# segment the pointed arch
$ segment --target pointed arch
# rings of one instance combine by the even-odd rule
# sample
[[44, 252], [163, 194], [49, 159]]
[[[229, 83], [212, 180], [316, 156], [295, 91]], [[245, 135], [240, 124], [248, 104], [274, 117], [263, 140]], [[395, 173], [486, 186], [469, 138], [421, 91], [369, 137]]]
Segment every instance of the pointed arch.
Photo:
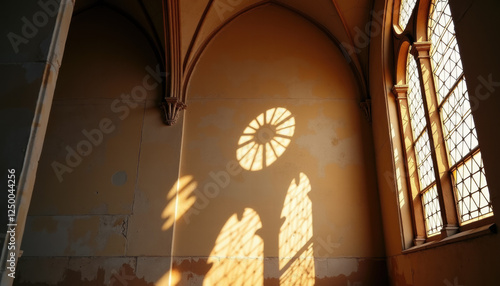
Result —
[[262, 1], [246, 7], [234, 15], [227, 19], [213, 31], [210, 34], [202, 43], [193, 56], [191, 61], [187, 63], [182, 85], [182, 93], [181, 98], [183, 102], [186, 102], [187, 92], [187, 88], [194, 70], [199, 60], [207, 47], [214, 38], [226, 27], [232, 22], [241, 16], [253, 11], [254, 10], [261, 7], [273, 5], [291, 12], [306, 20], [318, 29], [338, 48], [345, 58], [359, 86], [360, 97], [358, 102], [363, 102], [369, 99], [366, 82], [361, 71], [357, 67], [352, 57], [351, 56], [342, 45], [340, 41], [321, 24], [306, 14], [290, 6], [280, 3], [272, 1]]

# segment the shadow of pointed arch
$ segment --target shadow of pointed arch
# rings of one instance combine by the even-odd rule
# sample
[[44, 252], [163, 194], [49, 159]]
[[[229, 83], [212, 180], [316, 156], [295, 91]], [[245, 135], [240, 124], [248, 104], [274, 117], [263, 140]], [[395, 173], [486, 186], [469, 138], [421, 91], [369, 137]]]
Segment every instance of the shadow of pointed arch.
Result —
[[233, 214], [226, 222], [222, 228], [215, 242], [215, 245], [207, 261], [211, 268], [206, 275], [204, 280], [203, 285], [263, 285], [264, 279], [264, 240], [258, 235], [258, 231], [263, 227], [259, 216], [256, 211], [250, 208], [245, 208], [243, 212]]
[[314, 285], [315, 281], [315, 270], [313, 232], [312, 203], [308, 195], [312, 189], [310, 180], [306, 174], [301, 172], [298, 179], [294, 178], [291, 182], [282, 208], [281, 217], [285, 219], [280, 227], [279, 240], [279, 247], [280, 285]]

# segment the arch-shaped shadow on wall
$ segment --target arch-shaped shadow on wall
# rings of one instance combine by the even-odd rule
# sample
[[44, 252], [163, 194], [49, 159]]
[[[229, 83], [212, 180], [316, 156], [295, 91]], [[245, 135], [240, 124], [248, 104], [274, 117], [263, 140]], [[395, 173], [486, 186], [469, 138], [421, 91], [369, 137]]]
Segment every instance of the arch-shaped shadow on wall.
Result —
[[[371, 141], [356, 101], [359, 91], [356, 78], [338, 47], [315, 26], [299, 15], [277, 5], [267, 5], [251, 11], [267, 14], [242, 14], [237, 20], [253, 22], [269, 18], [267, 13], [282, 13], [296, 21], [293, 28], [278, 22], [295, 45], [276, 50], [279, 32], [267, 31], [275, 26], [259, 26], [257, 30], [247, 22], [235, 21], [217, 34], [218, 38], [211, 42], [197, 63], [195, 73], [190, 77], [189, 96], [189, 111], [185, 115], [181, 179], [189, 182], [183, 190], [194, 193], [195, 201], [188, 197], [186, 204], [195, 207], [181, 208], [185, 214], [177, 219], [173, 257], [179, 257], [172, 270], [203, 276], [214, 269], [216, 260], [206, 261], [192, 257], [207, 257], [217, 247], [219, 237], [239, 222], [245, 221], [245, 210], [250, 209], [258, 215], [263, 228], [257, 232], [264, 242], [264, 257], [280, 257], [280, 232], [286, 233], [294, 227], [286, 225], [287, 221], [293, 221], [294, 209], [288, 205], [288, 214], [281, 213], [292, 181], [292, 189], [308, 186], [298, 197], [307, 202], [303, 193], [310, 197], [312, 216], [326, 214], [351, 219], [350, 215], [329, 205], [324, 198], [337, 191], [335, 180], [343, 180], [343, 174], [362, 177], [367, 176], [372, 179], [360, 180], [364, 185], [375, 183], [372, 173], [360, 158], [374, 158], [364, 155]], [[250, 122], [266, 111], [278, 107], [287, 108], [295, 119], [295, 132], [289, 145], [281, 157], [264, 169], [239, 171], [226, 185], [227, 178], [217, 187], [214, 177], [228, 178], [221, 174], [228, 162], [235, 161], [241, 135]], [[311, 228], [301, 240], [303, 249], [283, 250], [284, 254], [300, 255], [315, 252], [315, 229]], [[272, 265], [266, 272], [289, 279], [285, 269], [310, 268], [310, 264], [301, 264], [294, 256], [289, 263]], [[360, 165], [361, 172], [339, 171], [335, 178], [324, 169], [322, 178], [320, 169], [332, 164]], [[346, 210], [357, 215], [362, 208], [363, 223], [376, 221], [375, 205], [362, 206]], [[376, 201], [376, 192], [369, 192], [361, 187], [347, 187], [342, 192], [367, 194], [367, 201]], [[351, 158], [345, 151], [308, 154], [314, 148], [324, 150], [347, 148], [359, 154]], [[242, 42], [226, 33], [235, 26], [248, 28], [235, 32], [247, 36]], [[322, 87], [316, 89], [304, 87], [307, 81]], [[323, 222], [323, 234], [335, 228]], [[200, 187], [198, 192], [206, 191], [203, 197], [192, 188], [195, 184]], [[303, 221], [314, 226], [316, 222], [310, 217]], [[339, 136], [343, 123], [348, 134]], [[331, 250], [323, 248], [320, 252], [328, 256]], [[368, 240], [366, 246], [378, 243]], [[336, 243], [341, 237], [331, 237]], [[322, 241], [330, 241], [326, 234]], [[299, 31], [293, 29], [297, 26], [303, 27]], [[325, 159], [324, 166], [317, 161]], [[306, 28], [310, 33], [302, 34]], [[349, 136], [360, 136], [352, 140]], [[345, 275], [341, 281], [347, 283]], [[273, 51], [271, 57], [266, 51]], [[366, 228], [373, 231], [371, 225]], [[298, 83], [291, 83], [295, 78]]]

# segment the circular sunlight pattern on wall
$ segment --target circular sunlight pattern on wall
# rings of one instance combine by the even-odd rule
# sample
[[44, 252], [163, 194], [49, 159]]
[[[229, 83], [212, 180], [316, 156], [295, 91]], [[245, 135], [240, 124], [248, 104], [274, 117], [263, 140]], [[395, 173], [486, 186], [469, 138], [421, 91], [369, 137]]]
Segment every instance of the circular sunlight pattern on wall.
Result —
[[295, 129], [295, 120], [291, 112], [286, 109], [281, 107], [270, 109], [256, 117], [248, 126], [244, 131], [238, 142], [237, 159], [243, 168], [250, 171], [257, 171], [269, 166], [273, 163], [283, 154], [290, 143]]

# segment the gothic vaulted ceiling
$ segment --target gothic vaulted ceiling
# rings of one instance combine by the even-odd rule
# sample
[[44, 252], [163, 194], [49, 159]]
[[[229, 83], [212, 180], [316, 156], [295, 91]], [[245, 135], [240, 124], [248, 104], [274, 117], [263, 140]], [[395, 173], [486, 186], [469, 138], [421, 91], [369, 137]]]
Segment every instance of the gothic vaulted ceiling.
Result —
[[[372, 16], [373, 0], [237, 0], [76, 0], [75, 15], [99, 5], [104, 5], [120, 13], [131, 21], [146, 34], [161, 60], [165, 55], [165, 48], [167, 44], [167, 67], [171, 72], [180, 71], [181, 82], [188, 72], [193, 67], [199, 54], [214, 35], [228, 23], [244, 13], [256, 7], [273, 4], [292, 10], [312, 22], [326, 33], [338, 45], [344, 47], [344, 54], [350, 58], [351, 64], [361, 85], [361, 89], [366, 93], [366, 78], [368, 62], [368, 40]], [[172, 17], [178, 17], [177, 38], [177, 48], [172, 48], [172, 33], [177, 33], [170, 27], [164, 28], [164, 22], [167, 26], [172, 25]], [[172, 62], [177, 62], [178, 68], [172, 67]]]

